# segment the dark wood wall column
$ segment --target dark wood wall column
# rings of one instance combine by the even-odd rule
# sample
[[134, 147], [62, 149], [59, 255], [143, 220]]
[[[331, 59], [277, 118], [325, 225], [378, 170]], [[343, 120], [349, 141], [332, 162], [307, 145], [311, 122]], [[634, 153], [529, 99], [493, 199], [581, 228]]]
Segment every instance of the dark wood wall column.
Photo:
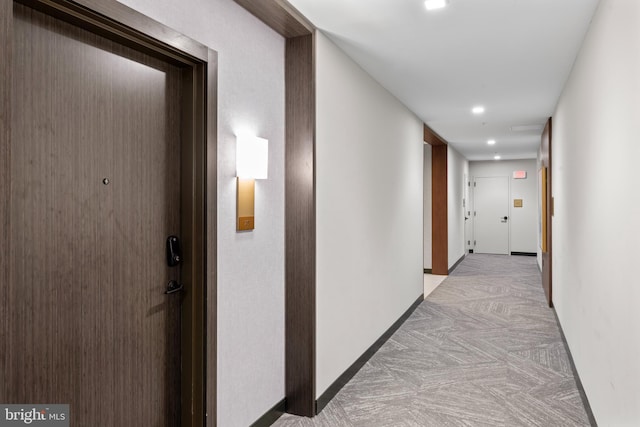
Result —
[[542, 251], [542, 280], [546, 298], [549, 307], [553, 307], [552, 296], [552, 224], [553, 208], [552, 185], [552, 158], [551, 154], [552, 140], [552, 119], [549, 117], [544, 129], [541, 140], [541, 167], [546, 169], [546, 218], [546, 251]]
[[432, 192], [432, 273], [439, 275], [448, 275], [448, 206], [447, 183], [447, 145], [432, 146], [432, 183], [433, 187]]
[[287, 405], [287, 411], [299, 415], [314, 416], [316, 412], [315, 402], [316, 306], [315, 171], [315, 105], [313, 47], [313, 36], [307, 35], [287, 40], [285, 65], [286, 97], [285, 197], [285, 243], [286, 249], [285, 268], [286, 282], [285, 344], [286, 352], [285, 381]]
[[439, 275], [448, 275], [448, 205], [447, 170], [448, 166], [447, 153], [447, 146], [445, 140], [443, 139], [425, 125], [424, 128], [424, 141], [428, 143], [432, 146], [432, 273]]

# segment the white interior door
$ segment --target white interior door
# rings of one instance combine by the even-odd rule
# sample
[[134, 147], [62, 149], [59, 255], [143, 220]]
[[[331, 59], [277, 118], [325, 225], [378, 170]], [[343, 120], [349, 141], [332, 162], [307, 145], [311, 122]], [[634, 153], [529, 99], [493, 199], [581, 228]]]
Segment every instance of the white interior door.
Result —
[[509, 254], [509, 177], [479, 177], [474, 179], [474, 233], [475, 247], [474, 252], [492, 254]]

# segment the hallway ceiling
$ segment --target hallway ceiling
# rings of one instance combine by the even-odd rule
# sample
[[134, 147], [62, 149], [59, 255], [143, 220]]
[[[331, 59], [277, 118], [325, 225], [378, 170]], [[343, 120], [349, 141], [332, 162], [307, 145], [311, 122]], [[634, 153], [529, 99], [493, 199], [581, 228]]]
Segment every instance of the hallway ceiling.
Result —
[[[446, 8], [427, 12], [423, 0], [288, 0], [291, 4], [328, 36], [363, 68], [469, 160], [491, 160], [497, 152], [504, 159], [535, 158], [543, 126], [547, 118], [551, 116], [599, 0], [450, 0]], [[471, 108], [483, 104], [486, 113], [477, 116], [472, 114]], [[538, 129], [513, 131], [512, 126], [539, 125]], [[486, 143], [490, 138], [498, 141], [492, 147]]]

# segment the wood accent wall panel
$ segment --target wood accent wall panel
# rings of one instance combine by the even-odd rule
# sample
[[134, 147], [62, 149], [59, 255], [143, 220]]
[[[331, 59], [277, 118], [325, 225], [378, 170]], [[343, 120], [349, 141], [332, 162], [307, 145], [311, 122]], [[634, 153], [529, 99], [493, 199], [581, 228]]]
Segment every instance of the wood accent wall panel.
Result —
[[423, 124], [424, 141], [433, 146], [446, 145], [446, 141], [437, 134], [425, 124], [424, 126]]
[[432, 248], [432, 273], [438, 275], [448, 275], [448, 216], [447, 173], [448, 166], [447, 151], [447, 145], [434, 145], [432, 148]]
[[294, 38], [311, 34], [312, 30], [311, 24], [290, 5], [283, 1], [271, 0], [234, 0], [236, 2], [282, 36], [286, 38]]
[[545, 294], [549, 307], [553, 307], [552, 294], [552, 220], [553, 208], [552, 185], [552, 118], [549, 118], [542, 133], [541, 142], [541, 167], [547, 167], [546, 192], [546, 225], [546, 238], [547, 248], [546, 252], [542, 252], [542, 281]]
[[285, 66], [286, 99], [285, 195], [285, 273], [286, 277], [285, 349], [286, 364], [285, 383], [288, 412], [311, 417], [315, 415], [316, 299], [316, 242], [315, 203], [315, 104], [313, 35], [287, 39]]

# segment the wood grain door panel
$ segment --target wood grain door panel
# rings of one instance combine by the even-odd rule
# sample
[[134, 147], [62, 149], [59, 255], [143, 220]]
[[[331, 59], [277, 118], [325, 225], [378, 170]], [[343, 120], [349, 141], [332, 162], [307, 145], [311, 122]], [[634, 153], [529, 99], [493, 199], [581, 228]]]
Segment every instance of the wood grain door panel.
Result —
[[17, 4], [14, 8], [10, 182], [10, 277], [3, 308], [8, 324], [7, 351], [0, 401], [20, 403], [70, 403], [73, 426], [140, 425], [174, 426], [180, 423], [180, 296], [163, 294], [169, 279], [179, 280], [179, 269], [165, 266], [164, 239], [170, 234], [180, 234], [180, 139], [181, 69]]

